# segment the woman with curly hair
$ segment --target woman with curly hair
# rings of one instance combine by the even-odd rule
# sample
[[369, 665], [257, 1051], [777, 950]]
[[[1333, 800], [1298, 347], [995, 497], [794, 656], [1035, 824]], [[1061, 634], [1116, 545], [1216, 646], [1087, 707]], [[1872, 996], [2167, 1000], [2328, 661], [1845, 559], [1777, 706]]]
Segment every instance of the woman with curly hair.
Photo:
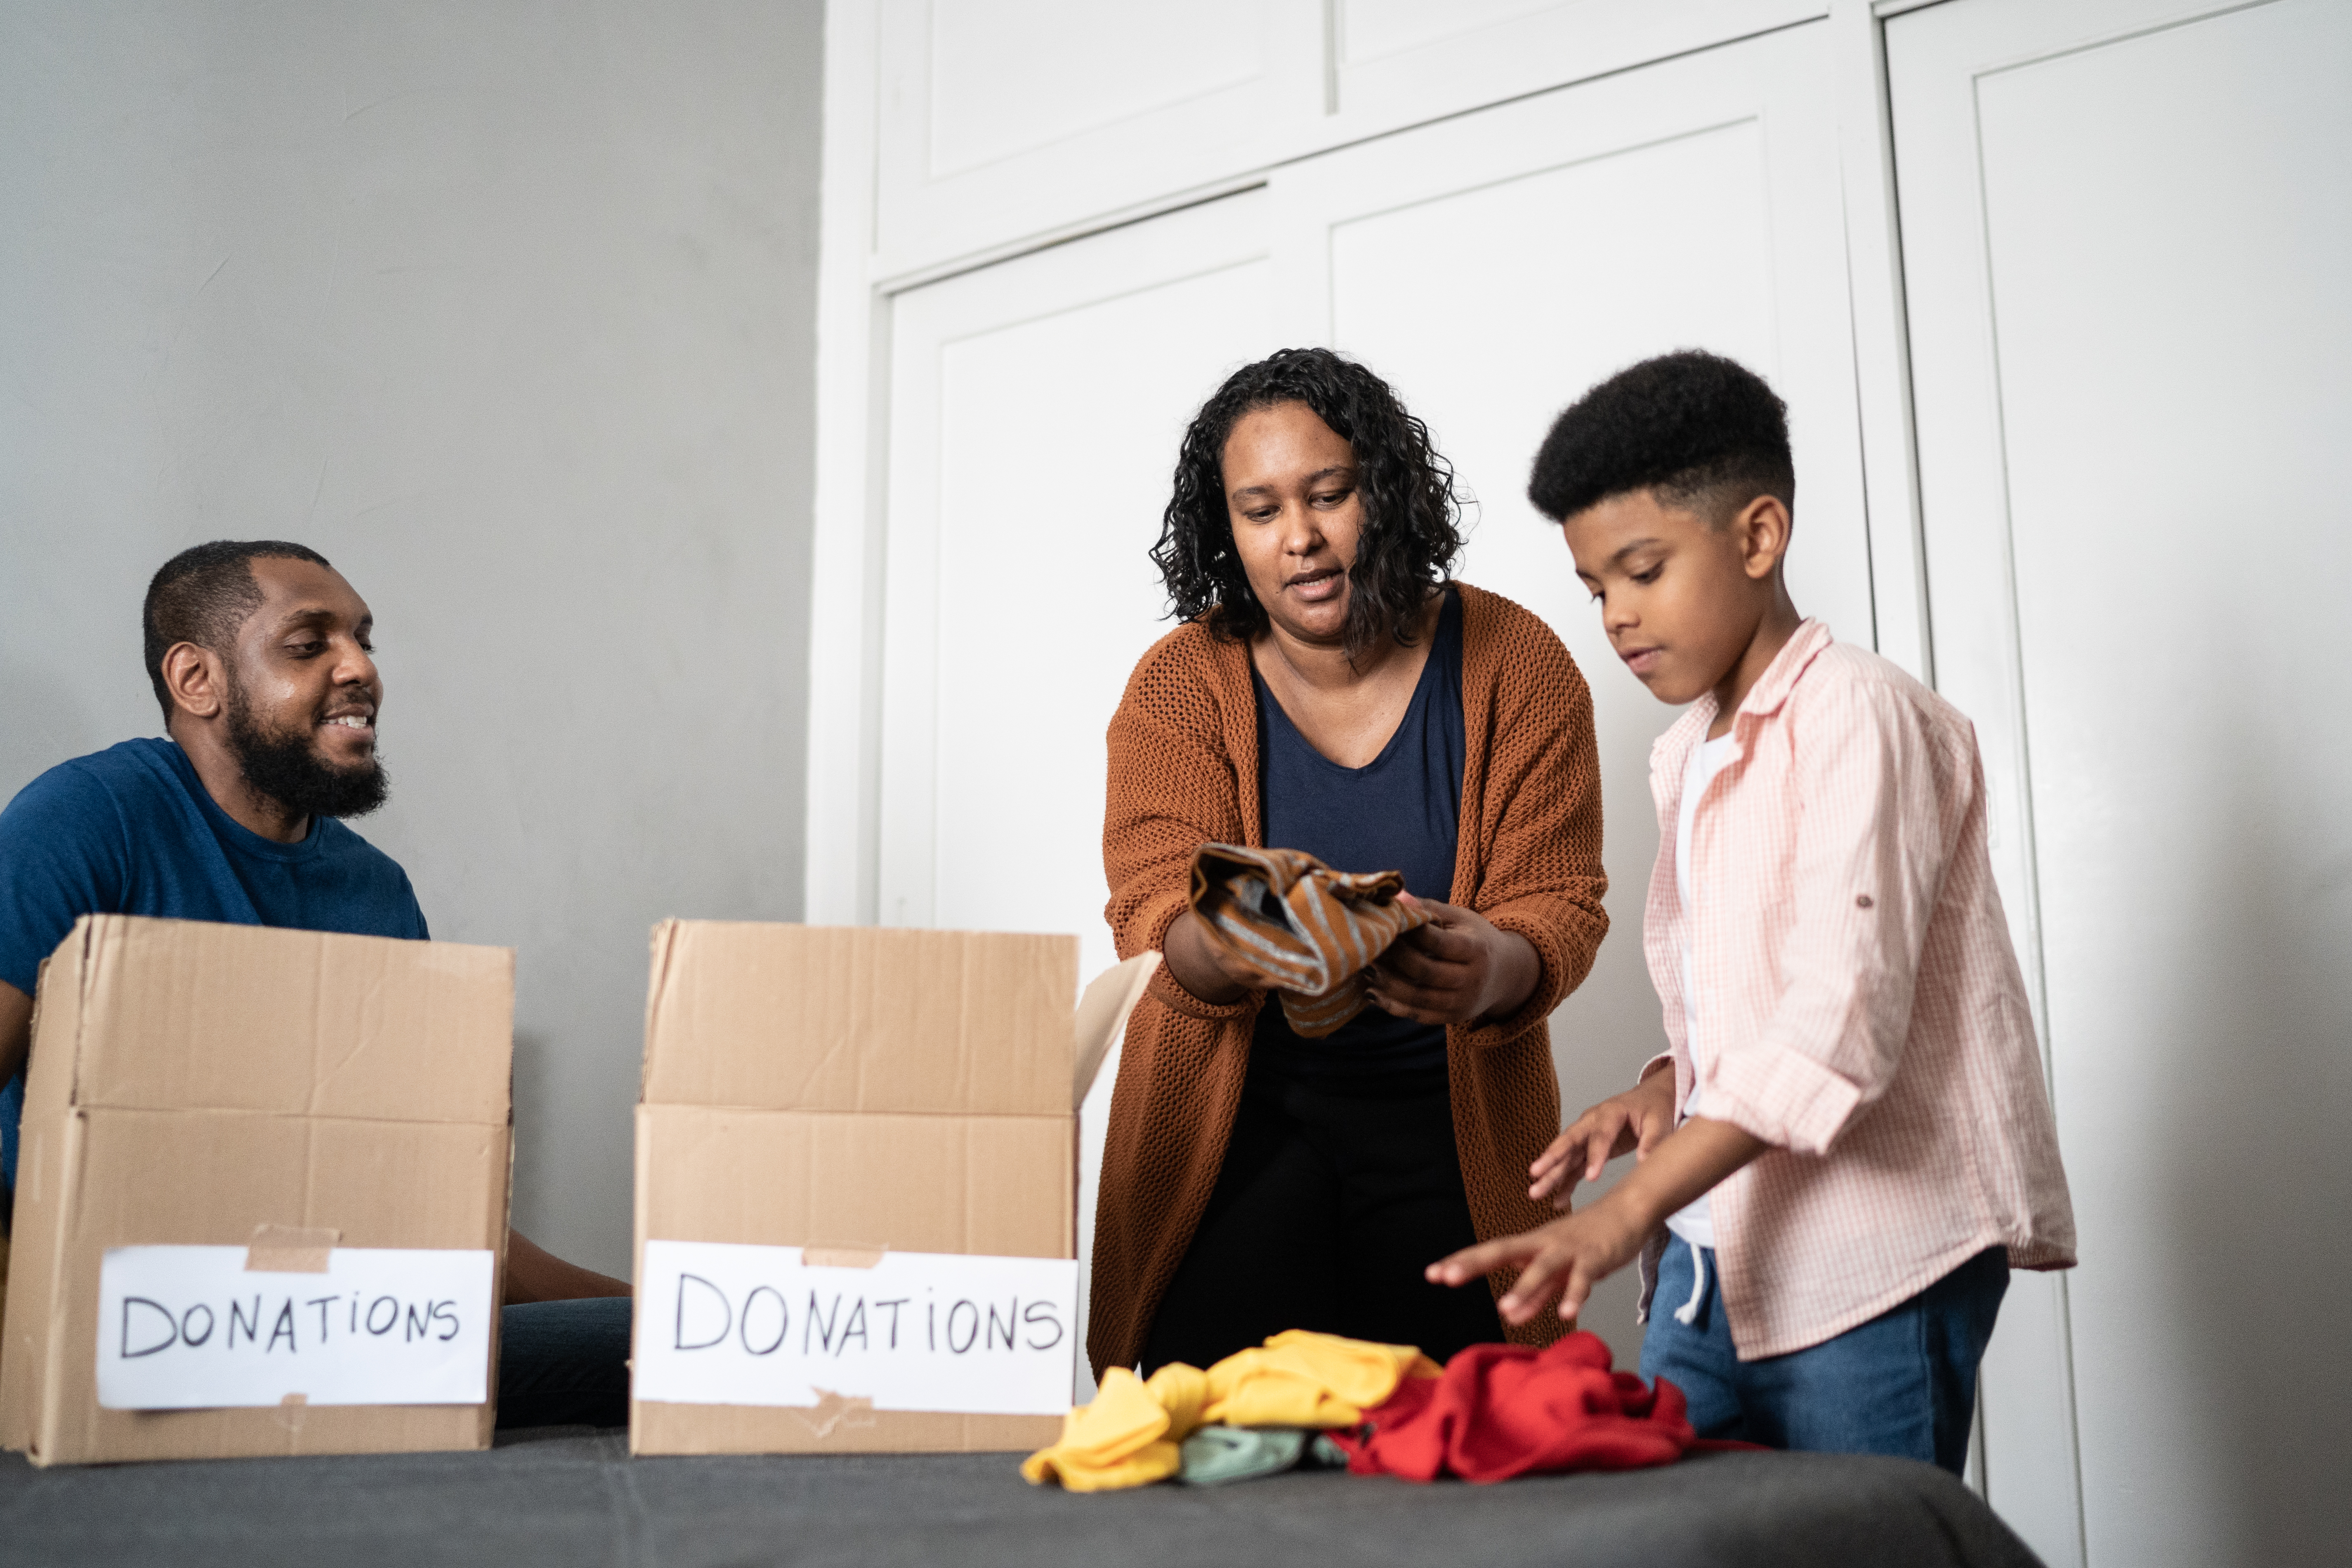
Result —
[[[1386, 384], [1366, 368], [1318, 348], [1285, 351], [1234, 373], [1198, 413], [1184, 437], [1155, 559], [1182, 624], [1139, 660], [1110, 726], [1105, 841], [1109, 920], [1123, 956], [1156, 947], [1166, 958], [1130, 1023], [1115, 1090], [1097, 1206], [1088, 1348], [1096, 1366], [1205, 1364], [1292, 1327], [1416, 1346], [1437, 1357], [1504, 1334], [1491, 1297], [1428, 1284], [1423, 1268], [1460, 1247], [1550, 1217], [1528, 1194], [1528, 1167], [1559, 1126], [1546, 1016], [1584, 976], [1606, 929], [1598, 767], [1590, 693], [1570, 655], [1537, 616], [1497, 595], [1450, 580], [1461, 543], [1451, 469]], [[1375, 1004], [1323, 1039], [1301, 1037], [1257, 982], [1223, 962], [1188, 903], [1190, 860], [1208, 841], [1305, 849], [1339, 871], [1397, 871], [1431, 921], [1388, 949], [1370, 974]]]

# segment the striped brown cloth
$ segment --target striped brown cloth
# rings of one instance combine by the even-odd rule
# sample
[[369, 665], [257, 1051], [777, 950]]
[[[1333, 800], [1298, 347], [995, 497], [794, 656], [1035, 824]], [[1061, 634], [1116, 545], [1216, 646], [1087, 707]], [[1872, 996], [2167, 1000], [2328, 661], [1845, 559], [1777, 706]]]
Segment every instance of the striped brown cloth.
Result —
[[1202, 919], [1213, 943], [1223, 956], [1280, 992], [1285, 1013], [1295, 1033], [1314, 1039], [1330, 1036], [1369, 1002], [1363, 971], [1403, 932], [1429, 922], [1427, 914], [1395, 901], [1404, 888], [1401, 871], [1354, 874], [1333, 871], [1309, 853], [1208, 843], [1196, 850], [1192, 866], [1190, 905]]

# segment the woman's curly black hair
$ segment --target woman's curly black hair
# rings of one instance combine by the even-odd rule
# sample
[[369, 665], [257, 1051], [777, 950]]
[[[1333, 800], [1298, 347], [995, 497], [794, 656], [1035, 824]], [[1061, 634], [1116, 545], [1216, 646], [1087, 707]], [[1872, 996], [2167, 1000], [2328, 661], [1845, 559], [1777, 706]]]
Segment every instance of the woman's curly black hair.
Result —
[[1463, 544], [1453, 468], [1432, 446], [1425, 424], [1407, 412], [1388, 384], [1370, 370], [1324, 348], [1286, 349], [1234, 373], [1198, 411], [1183, 437], [1160, 536], [1150, 553], [1166, 584], [1172, 616], [1183, 620], [1204, 616], [1214, 636], [1246, 641], [1265, 632], [1268, 614], [1250, 587], [1234, 541], [1222, 468], [1223, 450], [1234, 424], [1248, 412], [1292, 402], [1303, 403], [1354, 449], [1363, 523], [1349, 576], [1349, 605], [1342, 646], [1352, 659], [1386, 633], [1402, 645], [1411, 643], [1433, 587], [1448, 580]]

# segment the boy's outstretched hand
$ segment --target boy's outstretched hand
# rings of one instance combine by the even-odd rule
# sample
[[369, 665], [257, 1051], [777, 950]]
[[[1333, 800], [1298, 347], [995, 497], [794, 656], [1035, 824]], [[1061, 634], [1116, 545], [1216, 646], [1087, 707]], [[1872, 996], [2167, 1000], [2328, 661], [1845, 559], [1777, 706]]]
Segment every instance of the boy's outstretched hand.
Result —
[[1550, 1198], [1556, 1209], [1568, 1210], [1575, 1183], [1597, 1181], [1609, 1160], [1631, 1152], [1645, 1159], [1652, 1148], [1674, 1129], [1675, 1078], [1671, 1068], [1660, 1068], [1633, 1089], [1591, 1106], [1553, 1141], [1530, 1166], [1530, 1199]]
[[1458, 1287], [1498, 1268], [1518, 1267], [1519, 1275], [1496, 1305], [1504, 1321], [1516, 1326], [1529, 1321], [1556, 1293], [1559, 1298], [1559, 1315], [1573, 1322], [1595, 1285], [1639, 1255], [1649, 1227], [1628, 1224], [1624, 1209], [1599, 1205], [1525, 1233], [1465, 1249], [1428, 1268], [1425, 1277], [1433, 1283]]
[[[1462, 1250], [1429, 1267], [1424, 1275], [1433, 1283], [1458, 1287], [1497, 1268], [1517, 1268], [1519, 1275], [1496, 1304], [1502, 1317], [1514, 1325], [1526, 1323], [1556, 1294], [1562, 1318], [1574, 1321], [1596, 1283], [1636, 1258], [1646, 1240], [1666, 1218], [1763, 1153], [1769, 1146], [1733, 1122], [1699, 1114], [1654, 1140], [1638, 1130], [1635, 1107], [1622, 1122], [1602, 1115], [1613, 1101], [1590, 1110], [1561, 1140], [1578, 1139], [1575, 1148], [1581, 1152], [1633, 1140], [1648, 1156], [1597, 1204], [1532, 1230]], [[1629, 1100], [1654, 1091], [1653, 1079], [1617, 1100]], [[1563, 1151], [1554, 1170], [1573, 1173], [1576, 1168]], [[1598, 1116], [1602, 1121], [1580, 1135], [1577, 1129]], [[1597, 1174], [1598, 1160], [1586, 1167]]]

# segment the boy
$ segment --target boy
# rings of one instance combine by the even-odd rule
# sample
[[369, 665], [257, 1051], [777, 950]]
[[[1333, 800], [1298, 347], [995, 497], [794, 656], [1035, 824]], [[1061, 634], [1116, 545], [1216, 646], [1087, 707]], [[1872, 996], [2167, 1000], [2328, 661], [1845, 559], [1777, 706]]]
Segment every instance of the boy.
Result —
[[1642, 363], [1598, 385], [1559, 416], [1537, 456], [1529, 498], [1561, 531], [1619, 657], [1662, 701], [1693, 706], [1654, 746], [1651, 776], [1663, 838], [1648, 896], [1643, 942], [1672, 1050], [1645, 1066], [1636, 1087], [1584, 1111], [1533, 1164], [1531, 1194], [1566, 1209], [1572, 1186], [1629, 1151], [1640, 1163], [1600, 1202], [1535, 1230], [1466, 1249], [1431, 1267], [1432, 1279], [1459, 1286], [1501, 1266], [1523, 1270], [1498, 1305], [1507, 1321], [1527, 1322], [1555, 1296], [1572, 1320], [1595, 1282], [1640, 1255], [1644, 1279], [1643, 1373], [1680, 1385], [1698, 1432], [1804, 1449], [1905, 1455], [1962, 1469], [1979, 1362], [2011, 1269], [2072, 1267], [2074, 1228], [2024, 990], [1990, 868], [1982, 770], [1967, 719], [1895, 667], [1800, 617], [1782, 578], [1794, 485], [1783, 404], [1758, 376], [1728, 360], [1688, 351]]

